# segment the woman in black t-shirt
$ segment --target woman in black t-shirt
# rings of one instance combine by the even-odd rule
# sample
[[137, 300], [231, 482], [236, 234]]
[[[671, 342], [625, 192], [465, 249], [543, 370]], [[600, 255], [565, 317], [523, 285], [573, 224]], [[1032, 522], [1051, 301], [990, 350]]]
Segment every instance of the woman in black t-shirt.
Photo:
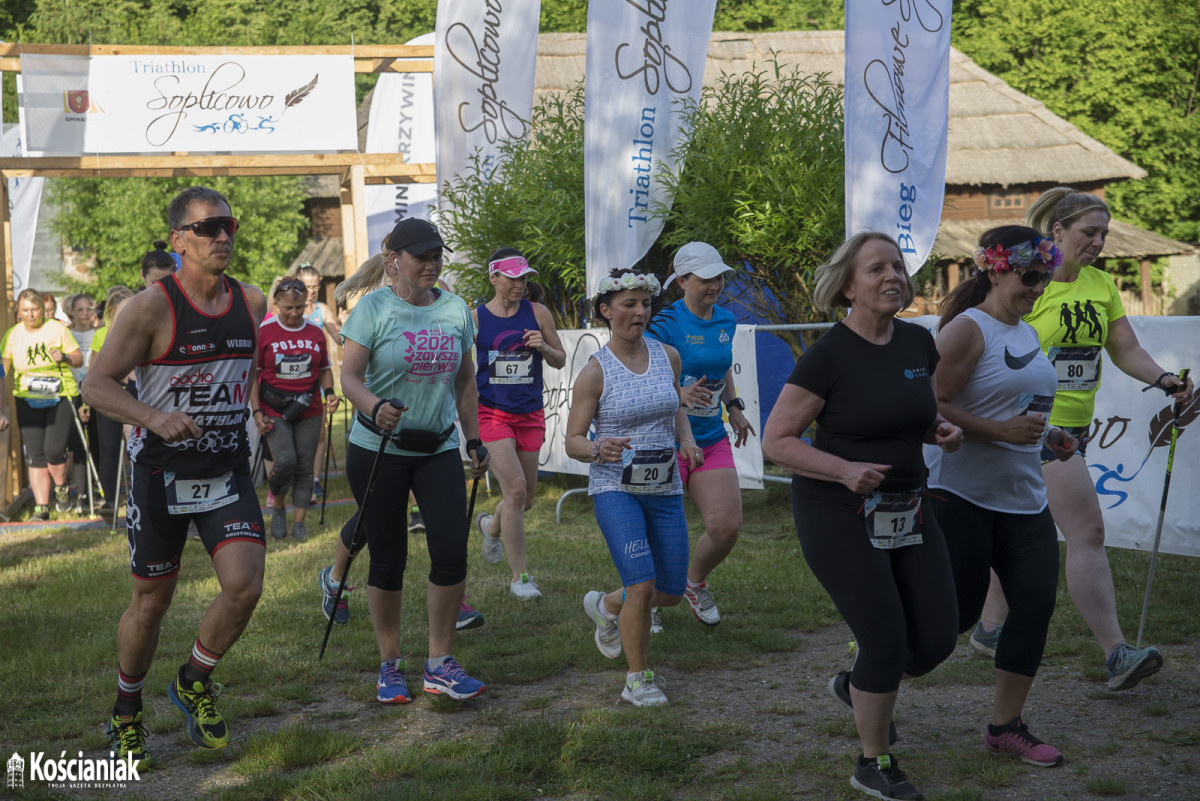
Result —
[[[957, 608], [951, 567], [944, 539], [922, 494], [926, 475], [921, 446], [927, 441], [950, 453], [961, 445], [962, 431], [938, 416], [933, 381], [938, 356], [932, 336], [923, 328], [894, 318], [916, 293], [897, 244], [887, 235], [867, 232], [848, 239], [818, 271], [814, 302], [828, 313], [837, 306], [850, 307], [847, 317], [815, 343], [800, 360], [780, 396], [763, 431], [763, 455], [794, 472], [792, 491], [794, 519], [805, 559], [853, 632], [859, 648], [853, 671], [838, 673], [828, 685], [835, 697], [853, 710], [863, 750], [850, 783], [876, 797], [921, 799], [888, 752], [896, 734], [890, 723], [901, 677], [927, 674], [952, 652], [957, 635]], [[818, 424], [812, 446], [800, 438], [814, 421]]]

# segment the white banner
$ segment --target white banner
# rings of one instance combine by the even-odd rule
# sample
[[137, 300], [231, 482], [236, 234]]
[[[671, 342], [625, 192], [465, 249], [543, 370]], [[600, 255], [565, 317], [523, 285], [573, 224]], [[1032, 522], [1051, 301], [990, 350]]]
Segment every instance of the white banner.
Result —
[[23, 54], [21, 58], [21, 72], [18, 77], [23, 89], [19, 103], [23, 121], [26, 152], [48, 155], [78, 155], [84, 153], [84, 132], [87, 119], [104, 113], [94, 104], [88, 91], [88, 57]]
[[[353, 60], [348, 56], [174, 56], [99, 56], [88, 59], [56, 56], [22, 56], [22, 69], [30, 86], [27, 100], [32, 143], [42, 150], [67, 153], [262, 152], [357, 150]], [[80, 62], [86, 62], [86, 79], [81, 81]]]
[[[565, 438], [571, 395], [576, 378], [591, 357], [607, 343], [610, 333], [604, 328], [558, 331], [567, 355], [566, 363], [561, 370], [543, 365], [543, 396], [546, 424], [546, 438], [539, 456], [539, 469], [552, 472], [587, 476], [588, 465], [570, 458], [565, 454]], [[755, 359], [754, 327], [738, 325], [734, 343], [734, 374], [737, 391], [746, 404], [746, 415], [756, 432], [760, 432], [759, 405]], [[734, 460], [742, 488], [762, 488], [763, 460], [757, 437], [752, 437], [746, 445], [734, 449]], [[732, 433], [726, 417], [726, 431]]]
[[478, 151], [487, 164], [492, 162], [498, 153], [498, 144], [506, 138], [525, 138], [532, 107], [541, 0], [466, 2], [459, 0], [440, 0], [437, 13], [434, 70], [434, 92], [436, 113], [438, 186], [459, 176], [466, 169], [470, 157]]
[[866, 230], [890, 234], [900, 244], [910, 275], [922, 267], [934, 244], [943, 205], [947, 145], [951, 0], [919, 0], [913, 3], [890, 0], [847, 0], [845, 7], [845, 211], [847, 237]]
[[[432, 74], [428, 73], [388, 73], [381, 74], [373, 92], [366, 140], [366, 153], [400, 153], [407, 163], [434, 163], [436, 156]], [[398, 220], [407, 217], [430, 218], [438, 196], [437, 183], [372, 185], [366, 187], [368, 242], [373, 254]], [[434, 45], [435, 33], [428, 33], [408, 41], [405, 45]]]
[[[40, 177], [8, 179], [8, 194], [12, 251], [13, 301], [24, 289], [29, 288], [29, 280], [41, 199], [45, 179]], [[0, 155], [7, 157], [21, 157], [27, 154], [24, 143], [25, 119], [19, 102], [18, 107], [19, 123], [7, 129], [0, 140]], [[17, 74], [17, 90], [19, 98], [23, 90], [22, 76]]]
[[584, 164], [586, 288], [589, 297], [596, 294], [600, 280], [616, 268], [630, 268], [643, 257], [661, 231], [664, 220], [651, 215], [657, 203], [666, 203], [661, 178], [663, 165], [674, 166], [671, 152], [688, 135], [681, 127], [677, 100], [699, 98], [715, 9], [715, 0], [691, 0], [668, 5], [666, 0], [628, 0], [616, 2], [592, 1], [588, 8], [585, 90], [585, 151]]

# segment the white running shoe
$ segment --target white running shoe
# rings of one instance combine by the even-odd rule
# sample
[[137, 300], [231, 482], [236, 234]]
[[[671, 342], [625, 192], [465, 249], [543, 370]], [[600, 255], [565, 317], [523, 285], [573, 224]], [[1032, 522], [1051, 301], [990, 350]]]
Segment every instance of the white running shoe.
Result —
[[591, 591], [585, 594], [583, 605], [586, 614], [595, 626], [595, 642], [601, 654], [610, 659], [614, 659], [620, 656], [622, 649], [621, 637], [617, 619], [608, 620], [600, 609], [605, 593], [598, 591]]
[[537, 585], [530, 577], [527, 573], [521, 573], [517, 580], [512, 581], [510, 585], [510, 593], [522, 600], [534, 600], [541, 599], [542, 595]]
[[709, 626], [714, 626], [720, 623], [721, 617], [706, 583], [701, 583], [697, 585], [688, 585], [684, 594], [694, 615], [699, 621]]
[[651, 612], [650, 633], [655, 634], [662, 633], [663, 627], [660, 611], [657, 607], [652, 607]]
[[652, 670], [645, 670], [644, 672], [628, 675], [622, 694], [622, 698], [636, 706], [652, 706], [667, 705], [669, 702], [666, 696], [656, 683], [654, 674]]
[[481, 550], [483, 559], [490, 564], [496, 565], [500, 563], [503, 556], [503, 546], [500, 538], [491, 536], [488, 531], [492, 515], [481, 512], [475, 517], [475, 523], [481, 534], [482, 544]]

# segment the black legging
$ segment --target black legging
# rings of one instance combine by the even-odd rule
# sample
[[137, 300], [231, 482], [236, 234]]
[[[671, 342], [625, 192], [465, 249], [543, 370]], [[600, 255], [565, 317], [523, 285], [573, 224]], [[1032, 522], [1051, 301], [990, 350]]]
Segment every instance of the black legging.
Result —
[[950, 560], [942, 534], [931, 511], [928, 497], [922, 503], [923, 543], [889, 550], [877, 549], [870, 544], [862, 513], [863, 497], [846, 490], [841, 500], [816, 499], [802, 494], [793, 483], [792, 502], [795, 525], [805, 559], [855, 636], [859, 653], [850, 676], [852, 685], [863, 692], [886, 693], [898, 690], [903, 674], [918, 676], [930, 672], [954, 650], [958, 617]]
[[1050, 620], [1055, 607], [1059, 568], [1059, 550], [1055, 526], [1048, 507], [1035, 514], [1000, 513], [985, 509], [943, 489], [935, 489], [932, 506], [944, 533], [953, 568], [959, 608], [959, 631], [964, 632], [975, 626], [985, 602], [990, 578], [990, 568], [995, 570], [1010, 609], [996, 649], [995, 665], [998, 669], [1030, 677], [1035, 676], [1043, 654]]
[[[122, 452], [124, 445], [123, 424], [100, 413], [93, 408], [92, 413], [98, 424], [100, 452], [97, 468], [100, 475], [101, 486], [107, 499], [114, 505], [118, 505], [117, 493], [120, 489], [116, 484], [119, 460], [125, 458]], [[135, 399], [137, 398], [136, 384], [131, 381], [121, 386]]]
[[34, 408], [23, 398], [16, 399], [17, 420], [29, 467], [34, 468], [44, 468], [48, 465], [63, 465], [66, 461], [66, 450], [72, 427], [72, 412], [69, 399], [61, 399], [55, 405], [44, 408]]
[[[451, 586], [466, 580], [468, 525], [463, 467], [458, 448], [427, 456], [406, 456], [385, 454], [381, 461], [363, 523], [370, 553], [369, 586], [388, 591], [401, 591], [408, 555], [407, 500], [410, 488], [422, 512], [431, 564], [428, 581], [437, 586]], [[346, 473], [353, 494], [361, 509], [376, 452], [350, 443], [348, 447]], [[356, 512], [342, 528], [342, 542], [348, 547], [357, 517]]]

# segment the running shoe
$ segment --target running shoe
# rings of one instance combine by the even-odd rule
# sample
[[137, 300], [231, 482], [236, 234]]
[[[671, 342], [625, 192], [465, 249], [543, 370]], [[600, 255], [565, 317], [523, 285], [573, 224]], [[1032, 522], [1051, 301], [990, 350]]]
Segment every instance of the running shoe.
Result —
[[663, 626], [660, 612], [658, 607], [651, 607], [651, 613], [650, 634], [660, 634], [663, 630]]
[[694, 585], [689, 582], [684, 594], [695, 617], [701, 622], [709, 626], [714, 626], [720, 623], [721, 618], [717, 607], [705, 582]]
[[271, 535], [276, 539], [285, 539], [288, 533], [287, 529], [286, 510], [277, 509], [273, 509], [270, 527]]
[[621, 697], [635, 706], [653, 706], [668, 705], [668, 699], [656, 682], [655, 675], [651, 669], [628, 675]]
[[924, 797], [908, 780], [904, 773], [899, 769], [897, 760], [889, 754], [872, 758], [858, 757], [854, 773], [850, 782], [853, 787], [873, 797], [881, 799], [900, 799], [906, 801], [923, 801]]
[[59, 513], [65, 513], [71, 511], [72, 505], [69, 493], [69, 487], [65, 485], [54, 487], [54, 493], [55, 511]]
[[484, 617], [482, 613], [472, 608], [465, 601], [460, 603], [460, 610], [457, 617], [456, 624], [456, 630], [463, 630], [476, 628], [484, 625]]
[[985, 729], [985, 746], [991, 753], [1001, 755], [1015, 755], [1028, 764], [1044, 767], [1058, 766], [1064, 758], [1061, 752], [1030, 734], [1027, 727], [1019, 717], [1004, 726], [987, 725]]
[[425, 525], [421, 514], [418, 508], [413, 507], [409, 517], [408, 531], [411, 532], [421, 531], [425, 530]]
[[29, 520], [36, 522], [41, 522], [48, 521], [50, 516], [50, 510], [48, 505], [35, 505]]
[[1002, 626], [995, 627], [991, 632], [987, 632], [980, 620], [969, 640], [970, 647], [978, 653], [994, 659], [996, 654], [996, 650], [1000, 637]]
[[432, 670], [426, 665], [424, 676], [424, 688], [427, 693], [438, 695], [446, 695], [457, 700], [469, 699], [482, 693], [486, 690], [486, 686], [468, 675], [451, 655], [440, 665]]
[[1138, 649], [1122, 641], [1112, 651], [1106, 660], [1108, 679], [1107, 686], [1109, 690], [1118, 691], [1131, 688], [1144, 679], [1158, 672], [1163, 665], [1163, 657], [1156, 647]]
[[320, 500], [323, 496], [323, 489], [319, 479], [314, 479], [310, 497], [314, 500]]
[[322, 604], [324, 614], [327, 619], [332, 618], [334, 623], [344, 625], [349, 623], [350, 617], [347, 595], [352, 588], [348, 586], [343, 590], [342, 597], [334, 603], [339, 583], [331, 580], [332, 565], [319, 571], [318, 577], [322, 592], [323, 599]]
[[534, 600], [541, 599], [542, 595], [537, 585], [530, 577], [527, 573], [521, 573], [519, 577], [510, 583], [510, 593], [522, 600]]
[[377, 700], [382, 703], [397, 704], [409, 703], [413, 698], [406, 685], [404, 673], [406, 666], [406, 660], [402, 658], [396, 658], [382, 663], [377, 684]]
[[498, 565], [503, 557], [503, 546], [500, 538], [491, 536], [488, 531], [492, 515], [481, 512], [475, 517], [475, 523], [481, 535], [481, 547], [483, 559], [490, 564]]
[[305, 522], [301, 521], [297, 521], [293, 523], [292, 536], [295, 541], [300, 542], [306, 540], [308, 535]]
[[[840, 702], [853, 713], [852, 698], [850, 694], [850, 671], [841, 671], [830, 679], [827, 686], [830, 695]], [[889, 723], [888, 744], [893, 745], [897, 742], [898, 734], [894, 721]]]
[[172, 703], [184, 713], [188, 722], [188, 732], [194, 743], [201, 747], [209, 749], [220, 749], [229, 745], [230, 737], [226, 724], [215, 705], [222, 689], [222, 685], [210, 682], [206, 684], [199, 682], [193, 682], [191, 688], [183, 688], [177, 675], [168, 686], [168, 696]]
[[127, 755], [131, 755], [137, 770], [146, 770], [152, 765], [153, 761], [147, 752], [145, 744], [147, 734], [142, 721], [143, 713], [139, 710], [135, 715], [114, 715], [109, 719], [106, 731], [108, 738], [110, 749], [118, 760], [125, 760]]
[[595, 626], [595, 642], [601, 654], [608, 658], [613, 659], [619, 657], [622, 651], [621, 637], [617, 619], [609, 620], [601, 610], [600, 605], [603, 601], [605, 593], [598, 591], [591, 591], [586, 593], [583, 602], [585, 612]]

